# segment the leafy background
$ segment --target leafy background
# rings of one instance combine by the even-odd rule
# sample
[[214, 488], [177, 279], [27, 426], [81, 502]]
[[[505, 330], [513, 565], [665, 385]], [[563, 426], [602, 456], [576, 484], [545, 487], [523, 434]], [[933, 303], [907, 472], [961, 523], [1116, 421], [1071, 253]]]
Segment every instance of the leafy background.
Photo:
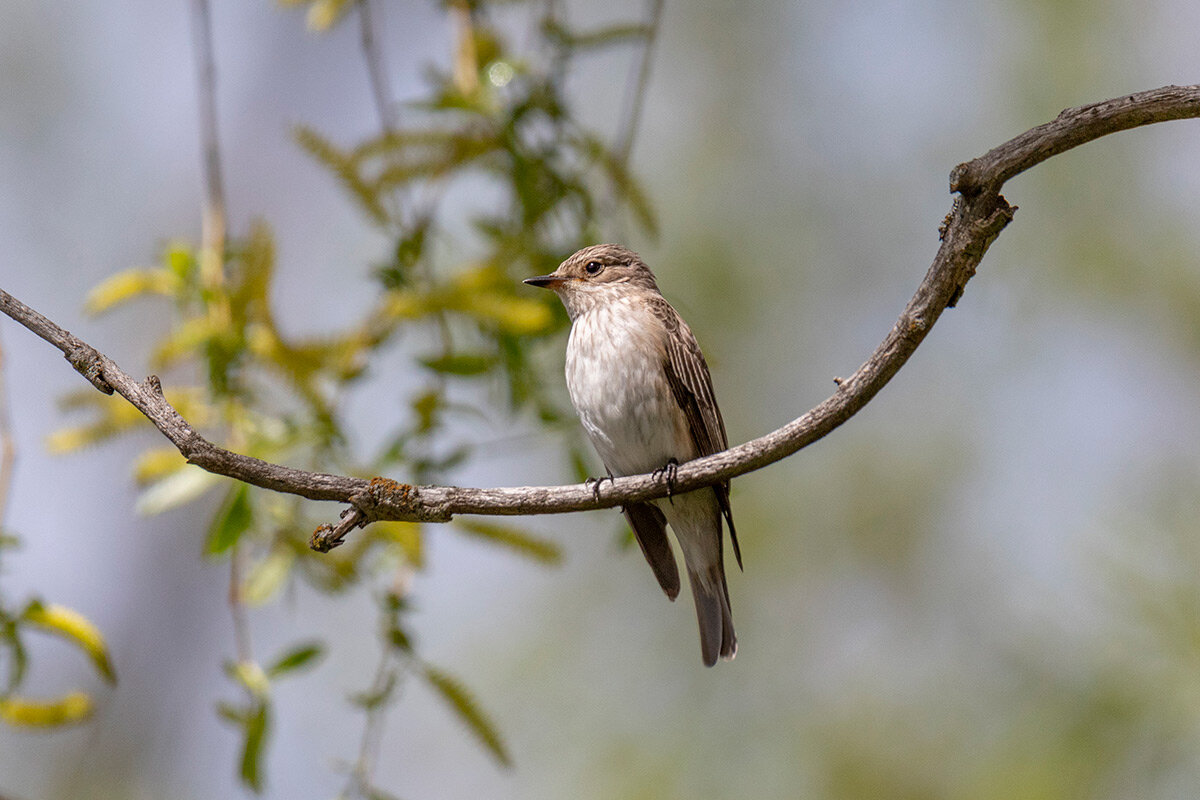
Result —
[[[562, 548], [563, 565], [552, 570], [444, 526], [428, 531], [403, 619], [423, 658], [461, 680], [500, 729], [515, 768], [498, 768], [425, 682], [406, 681], [386, 724], [375, 782], [401, 797], [482, 796], [1046, 797], [1190, 797], [1197, 782], [1200, 602], [1195, 521], [1200, 282], [1195, 121], [1110, 137], [1013, 180], [1006, 194], [1021, 209], [959, 304], [885, 393], [841, 432], [797, 457], [737, 481], [734, 494], [748, 567], [731, 582], [742, 648], [734, 664], [702, 669], [689, 607], [665, 603], [637, 554], [622, 548], [613, 512], [524, 520], [522, 528]], [[1196, 82], [1198, 9], [1185, 2], [1013, 3], [669, 3], [633, 164], [659, 219], [657, 240], [627, 220], [600, 230], [641, 250], [705, 346], [733, 441], [764, 433], [820, 400], [881, 338], [933, 255], [950, 167], [1072, 105], [1159, 85]], [[45, 441], [69, 421], [55, 405], [81, 382], [45, 345], [7, 324], [0, 332], [19, 463], [5, 527], [22, 535], [23, 548], [3, 554], [4, 597], [40, 594], [85, 613], [105, 634], [120, 683], [108, 689], [84, 656], [54, 639], [32, 638], [32, 693], [86, 687], [99, 702], [91, 723], [48, 734], [0, 728], [0, 791], [19, 797], [236, 797], [240, 736], [212, 712], [215, 701], [243, 698], [221, 667], [236, 649], [227, 604], [228, 564], [201, 558], [220, 494], [157, 516], [139, 517], [132, 468], [150, 433], [67, 456], [48, 456]], [[147, 301], [95, 318], [82, 311], [88, 289], [127, 267], [154, 264], [175, 238], [198, 240], [199, 179], [189, 26], [182, 3], [52, 7], [19, 0], [0, 7], [0, 170], [1, 285], [138, 373], [172, 323], [166, 306]], [[261, 218], [274, 236], [273, 316], [291, 338], [329, 336], [377, 302], [376, 269], [395, 247], [293, 136], [300, 123], [337, 142], [357, 142], [379, 130], [352, 25], [310, 35], [302, 15], [265, 3], [217, 4], [214, 25], [232, 228], [245, 236]], [[346, 783], [335, 767], [354, 758], [364, 723], [345, 698], [369, 689], [379, 657], [379, 592], [326, 595], [289, 583], [277, 603], [249, 612], [252, 641], [262, 660], [319, 637], [326, 657], [273, 688], [267, 796], [332, 796]], [[501, 381], [462, 393], [491, 412], [450, 422], [444, 441], [481, 443], [474, 459], [446, 468], [446, 479], [469, 485], [541, 484], [574, 479], [571, 425], [543, 425], [533, 407], [508, 416]], [[437, 338], [387, 347], [346, 402], [347, 452], [366, 459], [393, 430], [427, 372], [411, 359], [428, 355]], [[380, 4], [394, 92], [419, 97], [428, 64], [447, 70], [452, 39], [443, 11], [429, 3]], [[581, 60], [566, 86], [587, 125], [615, 128], [630, 54], [618, 49]], [[445, 199], [456, 243], [490, 188], [484, 179]], [[567, 16], [582, 27], [639, 16], [640, 3], [605, 11], [577, 2]], [[560, 402], [561, 335], [538, 347]]]

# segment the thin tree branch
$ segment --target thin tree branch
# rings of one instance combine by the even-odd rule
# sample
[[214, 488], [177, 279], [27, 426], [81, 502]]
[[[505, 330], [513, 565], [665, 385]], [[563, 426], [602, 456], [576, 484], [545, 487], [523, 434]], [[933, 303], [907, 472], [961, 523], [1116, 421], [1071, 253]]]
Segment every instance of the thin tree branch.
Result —
[[613, 151], [621, 166], [627, 166], [630, 158], [634, 137], [639, 125], [649, 79], [652, 56], [661, 24], [662, 13], [665, 0], [648, 0], [647, 23], [648, 33], [642, 47], [641, 57], [635, 74], [627, 84], [623, 111]]
[[5, 370], [6, 366], [3, 345], [0, 341], [0, 537], [3, 534], [10, 488], [16, 459], [16, 449], [12, 434], [11, 418], [8, 402], [8, 387]]
[[[778, 430], [723, 452], [681, 464], [674, 475], [674, 492], [688, 491], [754, 471], [790, 455], [830, 433], [870, 401], [916, 350], [944, 309], [956, 302], [990, 245], [1012, 219], [1015, 209], [998, 193], [1005, 180], [1061, 152], [1110, 133], [1162, 121], [1200, 117], [1199, 85], [1156, 89], [1062, 112], [1055, 120], [1015, 138], [952, 171], [952, 190], [959, 193], [940, 230], [941, 244], [930, 269], [891, 330], [869, 358], [822, 403]], [[583, 484], [547, 487], [477, 488], [408, 485], [382, 478], [366, 480], [296, 470], [226, 451], [201, 438], [164, 399], [156, 377], [136, 382], [107, 357], [0, 290], [0, 310], [64, 352], [71, 364], [99, 388], [117, 391], [139, 409], [178, 447], [187, 460], [207, 470], [272, 490], [294, 493], [312, 499], [351, 503], [339, 532], [342, 536], [356, 525], [377, 520], [446, 521], [456, 514], [516, 515], [558, 513], [610, 507], [665, 496], [669, 490], [662, 478], [649, 474], [616, 478], [593, 487]], [[339, 538], [318, 531], [312, 544], [319, 550], [338, 545]]]
[[192, 0], [193, 49], [196, 61], [199, 124], [202, 153], [202, 167], [204, 190], [200, 261], [200, 273], [206, 287], [218, 287], [224, 283], [224, 253], [227, 234], [227, 219], [218, 130], [216, 99], [216, 71], [213, 53], [211, 13], [208, 0]]
[[398, 128], [398, 118], [396, 113], [384, 58], [375, 33], [374, 13], [371, 7], [371, 0], [358, 0], [361, 45], [367, 68], [370, 86], [383, 131], [388, 134]]

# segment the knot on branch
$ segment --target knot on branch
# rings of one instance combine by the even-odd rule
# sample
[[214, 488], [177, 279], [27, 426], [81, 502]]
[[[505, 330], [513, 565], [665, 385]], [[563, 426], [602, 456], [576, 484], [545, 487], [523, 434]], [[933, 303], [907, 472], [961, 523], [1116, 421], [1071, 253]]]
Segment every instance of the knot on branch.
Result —
[[322, 553], [326, 553], [344, 543], [345, 536], [352, 530], [359, 527], [364, 527], [368, 521], [365, 514], [358, 508], [353, 505], [344, 509], [341, 513], [341, 521], [335, 526], [328, 523], [322, 524], [315, 530], [310, 538], [309, 545], [312, 550]]
[[114, 388], [103, 376], [103, 362], [100, 353], [89, 346], [82, 344], [64, 352], [64, 356], [75, 370], [85, 377], [94, 387], [105, 394], [110, 395], [114, 393]]
[[319, 552], [327, 552], [343, 543], [345, 536], [352, 530], [378, 520], [391, 520], [417, 522], [445, 522], [451, 520], [451, 514], [438, 507], [431, 507], [423, 501], [417, 486], [381, 477], [375, 477], [370, 480], [365, 489], [350, 498], [350, 506], [342, 511], [341, 520], [337, 525], [323, 524], [315, 530], [309, 541], [310, 548]]
[[958, 253], [954, 260], [957, 264], [954, 275], [954, 288], [946, 304], [946, 308], [953, 308], [964, 294], [966, 285], [975, 274], [978, 265], [988, 249], [1007, 225], [1013, 220], [1017, 207], [1009, 204], [1002, 195], [994, 194], [989, 196], [982, 196], [956, 205], [952, 214], [954, 218], [942, 233], [944, 239], [953, 235], [958, 245]]

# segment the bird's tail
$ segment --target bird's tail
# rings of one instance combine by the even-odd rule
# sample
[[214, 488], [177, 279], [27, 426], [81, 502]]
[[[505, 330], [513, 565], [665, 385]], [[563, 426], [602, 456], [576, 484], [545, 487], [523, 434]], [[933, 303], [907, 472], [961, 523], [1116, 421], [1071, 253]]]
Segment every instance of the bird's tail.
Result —
[[737, 649], [737, 642], [734, 630], [727, 586], [722, 562], [718, 560], [715, 564], [709, 565], [696, 572], [688, 564], [688, 573], [698, 618], [702, 655], [705, 666], [713, 666], [719, 657], [726, 660], [734, 659]]

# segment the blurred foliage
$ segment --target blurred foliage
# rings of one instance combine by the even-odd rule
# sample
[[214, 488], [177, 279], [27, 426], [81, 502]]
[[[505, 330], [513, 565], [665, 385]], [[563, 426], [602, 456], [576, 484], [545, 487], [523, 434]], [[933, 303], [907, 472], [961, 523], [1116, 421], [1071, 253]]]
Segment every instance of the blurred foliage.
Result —
[[[49, 728], [66, 726], [86, 721], [93, 713], [94, 703], [91, 695], [81, 690], [71, 690], [50, 698], [36, 698], [24, 695], [20, 691], [28, 674], [30, 659], [25, 637], [31, 632], [38, 631], [58, 637], [88, 658], [98, 676], [111, 685], [116, 683], [116, 674], [103, 634], [86, 617], [71, 608], [34, 599], [27, 601], [19, 610], [0, 594], [0, 665], [5, 665], [6, 671], [0, 678], [0, 722], [19, 728]], [[0, 568], [3, 567], [5, 551], [16, 546], [19, 540], [14, 536], [3, 533], [0, 537]]]
[[[403, 122], [359, 143], [339, 144], [309, 125], [296, 128], [296, 142], [330, 172], [364, 216], [394, 242], [389, 257], [372, 270], [378, 294], [359, 320], [331, 336], [301, 337], [285, 332], [272, 314], [271, 297], [279, 272], [272, 228], [263, 220], [226, 242], [219, 275], [209, 273], [204, 251], [182, 240], [167, 244], [157, 265], [116, 273], [91, 291], [86, 306], [93, 314], [107, 313], [140, 298], [166, 299], [172, 310], [170, 330], [153, 346], [152, 369], [169, 372], [165, 396], [204, 436], [234, 451], [299, 468], [366, 476], [394, 474], [413, 484], [438, 481], [474, 456], [473, 443], [446, 441], [454, 420], [485, 415], [455, 387], [497, 386], [510, 413], [530, 413], [546, 425], [563, 419], [563, 411], [542, 387], [552, 383], [531, 352], [540, 340], [562, 331], [567, 319], [555, 296], [522, 288], [520, 278], [551, 271], [566, 254], [596, 239], [606, 215], [626, 213], [649, 232], [656, 226], [649, 203], [603, 135], [580, 125], [563, 86], [571, 63], [581, 53], [645, 42], [651, 30], [635, 22], [588, 33], [573, 31], [555, 4], [528, 4], [538, 33], [522, 50], [512, 49], [490, 18], [492, 2], [445, 3], [458, 35], [449, 69], [430, 65], [425, 95], [408, 103]], [[305, 544], [323, 512], [297, 498], [242, 485], [189, 466], [177, 452], [155, 443], [137, 458], [134, 477], [144, 487], [137, 508], [148, 515], [220, 495], [202, 547], [205, 558], [230, 560], [235, 616], [240, 619], [297, 580], [328, 594], [364, 587], [379, 594], [381, 658], [375, 681], [351, 700], [366, 716], [369, 743], [406, 677], [418, 676], [501, 766], [511, 762], [499, 730], [461, 682], [420, 657], [407, 620], [409, 577], [424, 567], [424, 527], [405, 523], [375, 523], [331, 555], [314, 554]], [[218, 703], [219, 715], [241, 735], [240, 779], [255, 792], [265, 787], [274, 683], [316, 663], [323, 646], [306, 641], [262, 665], [250, 655], [244, 621], [238, 624], [238, 654], [224, 669], [241, 698]], [[367, 375], [380, 348], [402, 337], [410, 349], [415, 378], [402, 419], [378, 421], [382, 445], [373, 453], [358, 453], [348, 444], [342, 399]], [[83, 422], [56, 432], [47, 443], [52, 452], [68, 453], [146, 428], [140, 414], [121, 399], [81, 391], [64, 399], [64, 409], [86, 415]], [[460, 520], [455, 529], [542, 564], [559, 563], [558, 547], [513, 527]], [[454, 183], [486, 181], [503, 198], [469, 214], [464, 241], [462, 219], [449, 219], [441, 201]], [[305, 6], [310, 30], [327, 31], [358, 9], [350, 0], [288, 0], [284, 6]], [[77, 620], [68, 626], [62, 609], [46, 606], [59, 615], [57, 631], [74, 639], [106, 678], [113, 673], [97, 633]], [[349, 772], [346, 796], [382, 796], [370, 779], [370, 748], [366, 743]], [[2, 620], [14, 653], [21, 654], [17, 627], [38, 624], [27, 615]], [[582, 461], [576, 440], [572, 460]]]

